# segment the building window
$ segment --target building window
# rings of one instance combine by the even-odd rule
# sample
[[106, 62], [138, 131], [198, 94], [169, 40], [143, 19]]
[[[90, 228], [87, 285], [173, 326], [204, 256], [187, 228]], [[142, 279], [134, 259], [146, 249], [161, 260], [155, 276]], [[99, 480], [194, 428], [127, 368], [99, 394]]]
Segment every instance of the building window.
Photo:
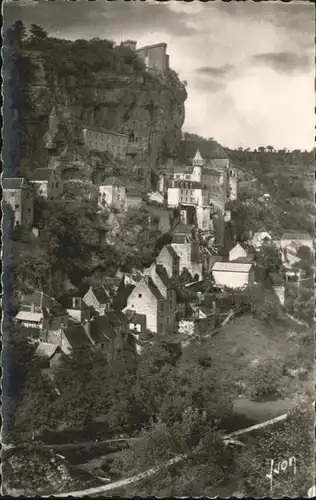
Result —
[[28, 208], [28, 213], [31, 213], [31, 208]]
[[58, 188], [59, 183], [57, 181], [56, 184], [56, 188]]

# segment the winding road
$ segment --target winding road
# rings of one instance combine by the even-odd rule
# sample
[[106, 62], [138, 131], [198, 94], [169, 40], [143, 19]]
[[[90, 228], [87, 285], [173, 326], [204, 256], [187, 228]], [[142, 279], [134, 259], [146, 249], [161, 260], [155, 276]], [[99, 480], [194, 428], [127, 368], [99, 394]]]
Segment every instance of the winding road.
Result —
[[[53, 494], [54, 497], [72, 496], [77, 497], [98, 495], [136, 483], [157, 473], [163, 469], [187, 459], [187, 454], [182, 454], [166, 461], [162, 464], [151, 468], [143, 472], [131, 477], [114, 482], [109, 484], [83, 490], [57, 494]], [[258, 430], [285, 420], [287, 419], [288, 414], [284, 414], [275, 418], [259, 424], [253, 425], [249, 427], [235, 431], [229, 434], [223, 436], [223, 440], [228, 443], [234, 443], [234, 438], [256, 430]], [[52, 495], [42, 496], [46, 499]], [[235, 444], [241, 444], [240, 442], [236, 441]]]

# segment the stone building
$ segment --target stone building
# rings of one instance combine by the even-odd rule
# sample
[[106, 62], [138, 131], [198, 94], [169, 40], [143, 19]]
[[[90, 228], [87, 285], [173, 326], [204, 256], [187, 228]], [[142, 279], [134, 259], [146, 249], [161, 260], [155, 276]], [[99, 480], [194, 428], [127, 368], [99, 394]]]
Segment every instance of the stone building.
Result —
[[164, 267], [169, 278], [173, 279], [177, 279], [180, 274], [180, 257], [174, 249], [170, 243], [162, 248], [159, 254], [156, 259], [156, 263]]
[[[197, 149], [193, 158], [191, 166], [176, 166], [172, 165], [161, 174], [159, 182], [159, 189], [163, 192], [167, 192], [169, 206], [178, 206], [182, 203], [192, 204], [197, 207], [212, 207], [224, 213], [226, 203], [237, 198], [238, 194], [237, 172], [229, 166], [229, 161], [227, 158], [209, 159], [208, 165], [202, 157], [199, 149]], [[211, 209], [206, 214], [199, 210], [198, 218], [199, 228], [209, 230]], [[199, 190], [203, 191], [201, 194]]]
[[90, 286], [87, 292], [83, 297], [83, 301], [87, 306], [92, 307], [100, 314], [103, 315], [110, 309], [111, 305], [111, 299], [106, 291], [104, 286]]
[[231, 262], [216, 262], [212, 269], [212, 273], [216, 284], [223, 287], [234, 288], [242, 288], [248, 286], [254, 285], [254, 271], [253, 267], [251, 263]]
[[60, 197], [63, 191], [62, 186], [62, 181], [58, 169], [48, 168], [38, 168], [34, 173], [31, 181], [30, 179], [30, 184], [34, 186], [36, 190], [38, 195], [45, 198], [50, 198], [52, 199]]
[[3, 178], [2, 181], [3, 197], [3, 201], [13, 208], [15, 225], [19, 225], [28, 228], [32, 227], [34, 215], [34, 196], [32, 188], [24, 178]]
[[145, 315], [146, 319], [147, 329], [152, 332], [158, 334], [165, 333], [167, 330], [167, 324], [169, 311], [168, 302], [162, 294], [150, 276], [144, 276], [132, 291], [127, 299], [127, 305], [123, 312], [130, 310], [135, 311], [136, 313]]
[[133, 40], [126, 40], [121, 42], [121, 46], [127, 47], [131, 50], [135, 51], [139, 58], [141, 58], [148, 69], [156, 71], [160, 73], [164, 73], [169, 67], [169, 56], [167, 53], [167, 44], [164, 42], [159, 43], [142, 47], [137, 50], [137, 42]]
[[163, 266], [159, 264], [153, 263], [150, 267], [144, 270], [144, 276], [149, 276], [157, 287], [162, 295], [166, 300], [166, 307], [167, 315], [165, 329], [165, 333], [173, 333], [174, 331], [176, 319], [176, 291], [172, 281], [168, 276], [167, 272]]
[[94, 126], [90, 126], [83, 129], [83, 137], [84, 145], [90, 150], [94, 150], [102, 152], [107, 152], [111, 153], [114, 158], [119, 158], [124, 159], [126, 155], [126, 151], [128, 147], [129, 139], [128, 135], [109, 130], [99, 127]]
[[23, 295], [20, 301], [20, 306], [17, 314], [15, 317], [15, 322], [27, 328], [33, 328], [43, 330], [59, 331], [68, 324], [68, 316], [67, 312], [55, 299], [50, 297], [42, 292], [38, 291], [34, 291], [33, 293]]
[[143, 201], [141, 192], [136, 188], [132, 186], [128, 187], [126, 187], [126, 209], [139, 208], [141, 205]]
[[124, 184], [116, 177], [110, 177], [105, 180], [99, 187], [99, 198], [98, 202], [99, 206], [103, 208], [105, 207], [114, 208], [120, 211], [126, 211], [127, 206], [126, 193], [126, 188]]
[[167, 52], [167, 43], [157, 43], [159, 44], [149, 45], [136, 50], [137, 55], [144, 61], [146, 67], [150, 69], [156, 70], [163, 73], [169, 68], [169, 55], [165, 52]]

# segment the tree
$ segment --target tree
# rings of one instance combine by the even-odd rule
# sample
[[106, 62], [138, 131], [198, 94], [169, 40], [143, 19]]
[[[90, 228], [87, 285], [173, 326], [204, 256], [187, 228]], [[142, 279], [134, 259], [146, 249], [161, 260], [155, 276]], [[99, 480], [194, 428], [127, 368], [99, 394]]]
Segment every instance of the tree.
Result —
[[16, 430], [22, 432], [32, 432], [32, 434], [38, 434], [48, 430], [55, 429], [58, 424], [60, 424], [60, 421], [56, 420], [52, 411], [58, 396], [51, 381], [41, 373], [40, 368], [31, 372], [25, 384], [21, 402], [18, 404], [15, 417], [15, 422]]
[[245, 294], [243, 295], [241, 305], [246, 310], [250, 310], [254, 317], [258, 319], [267, 323], [275, 322], [275, 321], [284, 319], [284, 312], [282, 307], [277, 299], [273, 290], [265, 289], [260, 285], [254, 286], [247, 290]]
[[261, 279], [265, 283], [270, 285], [273, 284], [273, 275], [283, 276], [284, 275], [281, 255], [280, 252], [275, 245], [264, 245], [256, 255], [256, 264], [257, 278]]
[[[314, 482], [315, 475], [314, 464], [314, 410], [310, 401], [309, 403], [301, 403], [291, 411], [286, 421], [281, 423], [276, 427], [272, 427], [262, 430], [250, 446], [243, 448], [238, 460], [236, 474], [240, 481], [240, 486], [247, 497], [260, 498], [268, 497], [277, 498], [285, 496], [291, 498], [306, 497], [307, 491]], [[278, 463], [287, 460], [288, 464], [291, 457], [295, 457], [296, 465], [296, 475], [293, 465], [284, 471], [280, 470], [280, 474], [273, 472], [272, 490], [270, 480], [266, 475], [270, 473], [271, 460], [274, 459], [274, 467], [278, 470]]]
[[268, 400], [273, 399], [282, 395], [281, 380], [283, 367], [276, 360], [272, 359], [268, 359], [261, 363], [257, 367], [253, 376], [251, 384], [252, 388], [251, 399], [256, 400]]
[[34, 42], [39, 43], [44, 40], [46, 40], [48, 36], [46, 31], [41, 27], [37, 25], [33, 24], [31, 24], [30, 30], [31, 38], [31, 42]]
[[12, 27], [15, 41], [17, 45], [18, 48], [21, 48], [26, 36], [26, 29], [22, 21], [20, 20], [19, 20], [15, 22]]

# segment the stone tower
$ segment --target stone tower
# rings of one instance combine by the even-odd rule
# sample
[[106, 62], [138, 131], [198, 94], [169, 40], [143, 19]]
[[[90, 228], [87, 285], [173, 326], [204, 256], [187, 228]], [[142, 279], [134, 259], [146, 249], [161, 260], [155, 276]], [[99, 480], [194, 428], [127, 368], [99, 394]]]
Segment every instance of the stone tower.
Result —
[[198, 149], [192, 161], [193, 171], [192, 176], [192, 180], [199, 182], [201, 182], [202, 178], [202, 169], [204, 165], [204, 160], [201, 155], [199, 149]]
[[237, 171], [234, 169], [230, 167], [229, 170], [228, 177], [228, 181], [230, 196], [230, 200], [236, 200], [238, 196], [238, 180]]

